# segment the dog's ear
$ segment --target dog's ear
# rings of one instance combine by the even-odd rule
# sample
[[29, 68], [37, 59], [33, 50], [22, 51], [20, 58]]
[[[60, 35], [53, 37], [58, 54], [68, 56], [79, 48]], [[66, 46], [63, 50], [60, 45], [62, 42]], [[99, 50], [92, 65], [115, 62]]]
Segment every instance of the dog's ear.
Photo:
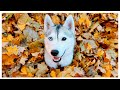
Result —
[[63, 26], [67, 28], [68, 29], [72, 30], [73, 34], [75, 33], [75, 29], [74, 22], [72, 15], [69, 15], [66, 20]]
[[53, 26], [54, 25], [49, 15], [48, 14], [45, 16], [44, 23], [44, 29], [46, 33], [46, 29], [47, 30], [51, 27], [49, 26]]

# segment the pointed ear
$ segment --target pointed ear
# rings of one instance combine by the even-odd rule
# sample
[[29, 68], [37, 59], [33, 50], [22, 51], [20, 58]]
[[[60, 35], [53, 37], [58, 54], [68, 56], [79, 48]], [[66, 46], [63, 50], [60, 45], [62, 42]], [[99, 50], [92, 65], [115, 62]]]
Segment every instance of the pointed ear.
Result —
[[44, 23], [44, 29], [45, 33], [46, 31], [47, 30], [51, 27], [49, 26], [53, 26], [54, 25], [49, 15], [48, 14], [45, 16]]
[[75, 34], [75, 30], [74, 21], [72, 15], [69, 15], [66, 20], [63, 26], [67, 28], [68, 29], [72, 30], [73, 34]]

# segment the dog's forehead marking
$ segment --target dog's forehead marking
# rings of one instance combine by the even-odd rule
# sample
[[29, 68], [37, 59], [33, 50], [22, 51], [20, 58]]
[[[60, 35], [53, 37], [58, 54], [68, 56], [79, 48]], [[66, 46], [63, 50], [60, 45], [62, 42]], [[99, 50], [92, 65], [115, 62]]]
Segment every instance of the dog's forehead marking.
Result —
[[73, 35], [71, 31], [70, 33], [70, 30], [64, 27], [60, 24], [61, 25], [56, 25], [52, 26], [50, 30], [47, 30], [47, 32], [45, 34], [47, 38], [53, 31], [56, 33], [57, 37], [57, 40], [60, 33], [61, 32], [62, 32], [67, 36], [71, 38]]
[[57, 38], [58, 40], [59, 31], [62, 26], [61, 24], [59, 25], [55, 25], [56, 27]]

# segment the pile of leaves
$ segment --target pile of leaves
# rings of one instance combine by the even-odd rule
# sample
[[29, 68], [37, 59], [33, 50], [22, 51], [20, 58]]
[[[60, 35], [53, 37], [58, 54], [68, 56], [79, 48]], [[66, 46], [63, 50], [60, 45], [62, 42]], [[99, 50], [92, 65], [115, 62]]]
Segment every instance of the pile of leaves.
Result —
[[[3, 13], [2, 16], [2, 77], [118, 77], [118, 14], [116, 13]], [[68, 66], [64, 67], [59, 67], [56, 69], [51, 68], [47, 66], [44, 60], [44, 29], [43, 31], [44, 25], [44, 19], [46, 14], [49, 14], [55, 24], [64, 24], [64, 22], [69, 14], [73, 16], [75, 24], [76, 43], [74, 51], [74, 56], [72, 64]]]

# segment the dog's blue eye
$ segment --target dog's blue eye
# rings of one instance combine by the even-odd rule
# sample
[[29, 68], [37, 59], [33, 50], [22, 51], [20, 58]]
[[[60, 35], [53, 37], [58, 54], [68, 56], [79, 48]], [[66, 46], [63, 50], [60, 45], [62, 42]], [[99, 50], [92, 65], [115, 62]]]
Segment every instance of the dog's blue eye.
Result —
[[51, 37], [47, 38], [51, 41], [54, 39]]
[[63, 36], [62, 41], [64, 41], [68, 38], [64, 37]]

